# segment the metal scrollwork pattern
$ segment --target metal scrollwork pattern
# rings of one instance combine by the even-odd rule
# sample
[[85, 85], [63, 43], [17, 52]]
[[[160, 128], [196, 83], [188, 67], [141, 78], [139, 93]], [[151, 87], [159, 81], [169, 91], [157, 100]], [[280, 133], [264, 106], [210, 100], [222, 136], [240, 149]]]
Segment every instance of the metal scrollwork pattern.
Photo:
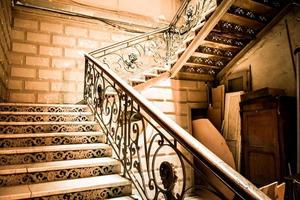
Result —
[[9, 147], [20, 147], [41, 146], [55, 145], [72, 144], [82, 144], [95, 143], [99, 143], [104, 142], [104, 138], [101, 136], [69, 136], [67, 137], [45, 137], [25, 138], [19, 138], [18, 140], [14, 139], [1, 139], [0, 142], [0, 147], [8, 148]]
[[11, 125], [0, 125], [0, 131], [1, 133], [10, 134], [17, 134], [28, 133], [53, 132], [78, 132], [76, 131], [83, 132], [95, 131], [99, 130], [99, 126], [95, 124], [96, 125], [82, 124], [78, 125], [74, 124], [48, 124], [44, 125], [21, 125], [17, 126]]
[[85, 199], [92, 200], [96, 200], [103, 199], [114, 198], [116, 197], [130, 195], [130, 186], [120, 186], [118, 187], [113, 187], [102, 189], [91, 190], [78, 192], [62, 194], [60, 195], [56, 195], [44, 197], [32, 198], [32, 200], [75, 200], [73, 199], [80, 200], [87, 200]]
[[150, 70], [154, 67], [160, 66], [164, 66], [166, 62], [167, 56], [166, 58], [167, 52], [166, 54], [167, 48], [167, 42], [165, 33], [158, 33], [149, 37], [144, 39], [144, 41], [137, 41], [131, 44], [127, 44], [125, 49], [124, 47], [119, 49], [110, 51], [110, 52], [103, 55], [97, 53], [93, 55], [96, 58], [102, 63], [119, 74], [122, 77], [126, 77], [126, 78], [130, 77], [135, 78], [136, 74], [140, 74], [146, 70]]
[[204, 24], [208, 15], [213, 12], [217, 5], [217, 0], [190, 0], [181, 12], [178, 13], [176, 17], [176, 21], [172, 22], [169, 35], [170, 40], [169, 41], [170, 44], [168, 54], [170, 56], [170, 60], [175, 60], [177, 56], [177, 51], [185, 46], [188, 41], [195, 36], [195, 30], [201, 28]]
[[84, 106], [85, 107], [68, 106], [64, 107], [64, 106], [59, 107], [55, 106], [1, 106], [0, 109], [0, 111], [5, 112], [6, 111], [13, 112], [61, 112], [88, 112], [88, 107]]
[[43, 115], [31, 115], [13, 114], [15, 115], [7, 114], [1, 114], [0, 117], [0, 121], [3, 122], [41, 122], [45, 121], [58, 122], [79, 121], [77, 122], [84, 121], [90, 121], [94, 118], [92, 116], [86, 115]]
[[66, 169], [60, 170], [55, 170], [43, 172], [26, 173], [10, 175], [0, 175], [0, 187], [6, 186], [10, 186], [24, 184], [28, 184], [39, 183], [55, 181], [70, 179], [74, 179], [81, 178], [96, 176], [107, 175], [115, 173], [118, 173], [118, 167], [117, 167], [113, 165], [108, 165], [106, 166], [89, 167], [85, 168]]
[[[113, 149], [124, 167], [123, 174], [133, 182], [136, 188], [143, 199], [182, 199], [190, 193], [193, 189], [191, 176], [196, 172], [201, 174], [200, 178], [203, 182], [207, 182], [204, 175], [198, 170], [194, 170], [193, 160], [190, 154], [181, 150], [175, 139], [163, 129], [140, 108], [132, 97], [128, 95], [99, 68], [90, 60], [86, 59], [85, 95], [85, 99], [90, 105], [106, 136]], [[223, 196], [211, 186], [199, 186], [203, 189], [208, 188], [215, 194], [219, 194], [222, 198]]]
[[51, 152], [47, 152], [16, 154], [9, 154], [1, 155], [0, 158], [0, 166], [4, 165], [25, 164], [31, 163], [56, 161], [62, 160], [73, 159], [95, 158], [111, 155], [108, 149], [98, 149], [96, 150], [77, 150], [71, 151]]

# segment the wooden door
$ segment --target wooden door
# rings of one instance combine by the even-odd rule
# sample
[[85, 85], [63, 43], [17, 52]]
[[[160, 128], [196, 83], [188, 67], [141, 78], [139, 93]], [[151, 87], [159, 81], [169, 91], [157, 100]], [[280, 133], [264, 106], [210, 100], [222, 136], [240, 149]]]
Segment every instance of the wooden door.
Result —
[[223, 135], [229, 148], [232, 153], [233, 154], [237, 170], [240, 171], [240, 167], [241, 145], [241, 123], [240, 110], [240, 106], [239, 104], [241, 100], [241, 95], [245, 93], [243, 92], [235, 92], [231, 93], [227, 93], [225, 99], [224, 123]]
[[277, 109], [273, 109], [257, 110], [243, 112], [243, 129], [242, 134], [243, 156], [243, 170], [247, 178], [251, 181], [258, 186], [262, 186], [270, 183], [280, 179], [280, 156], [278, 141], [278, 130], [277, 113]]

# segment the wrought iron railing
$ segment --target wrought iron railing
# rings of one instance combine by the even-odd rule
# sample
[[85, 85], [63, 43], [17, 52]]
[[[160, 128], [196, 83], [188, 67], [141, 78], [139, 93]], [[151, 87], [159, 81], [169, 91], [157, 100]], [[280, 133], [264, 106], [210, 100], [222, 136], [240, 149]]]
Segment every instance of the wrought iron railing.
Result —
[[[90, 55], [85, 55], [85, 82], [84, 97], [93, 111], [116, 155], [123, 165], [123, 175], [129, 178], [133, 183], [142, 199], [183, 199], [191, 194], [199, 196], [206, 194], [210, 195], [211, 199], [232, 199], [234, 195], [238, 199], [269, 199], [253, 185], [215, 155], [183, 129], [154, 106], [121, 78], [107, 66]], [[209, 176], [214, 176], [223, 187], [219, 187], [214, 183], [210, 182]]]
[[216, 0], [185, 0], [173, 19], [169, 26], [147, 33], [141, 35], [91, 52], [89, 54], [114, 71], [120, 76], [126, 80], [130, 78], [137, 79], [143, 78], [143, 74], [147, 73], [150, 74], [155, 74], [154, 70], [158, 69], [170, 70], [170, 66], [178, 59], [178, 55], [186, 48], [186, 43], [193, 39], [196, 30], [202, 27], [207, 17], [216, 7]]

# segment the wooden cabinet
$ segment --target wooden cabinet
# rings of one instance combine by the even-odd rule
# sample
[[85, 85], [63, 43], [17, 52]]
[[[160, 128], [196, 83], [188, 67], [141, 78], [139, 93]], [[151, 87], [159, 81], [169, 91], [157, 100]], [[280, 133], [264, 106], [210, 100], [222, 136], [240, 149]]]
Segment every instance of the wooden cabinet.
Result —
[[282, 181], [284, 176], [288, 175], [289, 166], [290, 164], [292, 172], [295, 172], [296, 168], [296, 102], [294, 98], [290, 97], [265, 96], [265, 97], [250, 99], [241, 102], [242, 128], [242, 173], [252, 182], [258, 186], [262, 186], [275, 181]]

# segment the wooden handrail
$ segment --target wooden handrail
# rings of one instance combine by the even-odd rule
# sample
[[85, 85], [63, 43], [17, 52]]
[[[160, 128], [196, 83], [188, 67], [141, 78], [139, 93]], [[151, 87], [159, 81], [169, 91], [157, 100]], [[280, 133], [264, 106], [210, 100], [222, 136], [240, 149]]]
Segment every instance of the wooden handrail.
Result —
[[98, 49], [91, 52], [88, 54], [93, 55], [99, 53], [103, 51], [108, 51], [106, 50], [112, 49], [116, 47], [124, 45], [140, 39], [145, 38], [158, 33], [162, 33], [168, 30], [169, 30], [169, 26], [161, 28], [160, 28], [150, 32], [148, 32], [138, 36], [130, 38], [131, 39], [124, 40], [120, 42], [115, 43], [111, 45]]
[[109, 69], [96, 59], [89, 54], [85, 54], [85, 58], [92, 62], [121, 89], [129, 96], [151, 117], [165, 130], [171, 135], [185, 148], [194, 156], [198, 159], [220, 179], [233, 191], [243, 199], [247, 199], [266, 200], [270, 199], [256, 187], [232, 168], [213, 153], [197, 140], [162, 112], [138, 92], [119, 77], [116, 73]]

